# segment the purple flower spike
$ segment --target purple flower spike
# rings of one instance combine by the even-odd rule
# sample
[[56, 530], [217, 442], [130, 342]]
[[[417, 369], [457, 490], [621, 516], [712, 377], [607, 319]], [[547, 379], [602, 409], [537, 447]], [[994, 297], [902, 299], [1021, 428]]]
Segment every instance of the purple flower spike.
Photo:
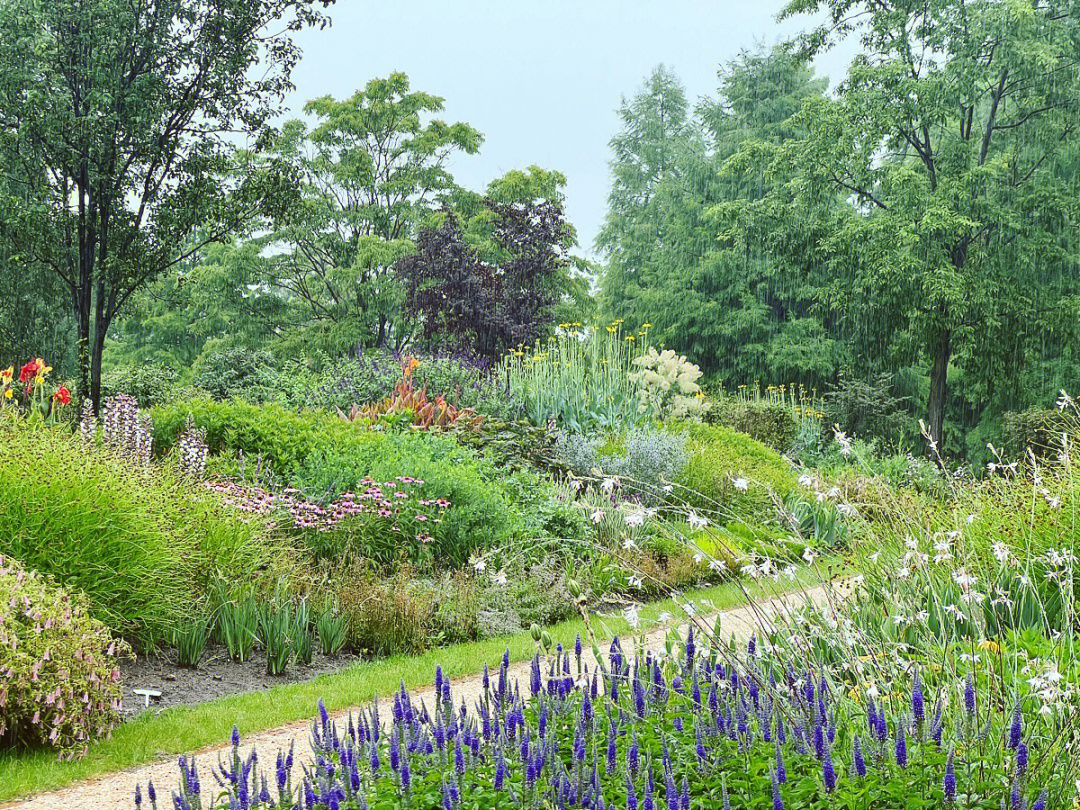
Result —
[[954, 803], [956, 796], [956, 791], [957, 787], [954, 763], [954, 756], [952, 751], [950, 750], [947, 760], [943, 786], [945, 799], [947, 803]]

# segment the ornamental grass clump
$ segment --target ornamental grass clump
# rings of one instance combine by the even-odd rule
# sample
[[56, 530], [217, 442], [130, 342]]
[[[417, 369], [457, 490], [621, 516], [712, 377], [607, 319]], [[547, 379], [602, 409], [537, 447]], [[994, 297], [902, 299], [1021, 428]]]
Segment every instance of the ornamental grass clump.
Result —
[[190, 617], [215, 577], [222, 571], [242, 582], [274, 577], [286, 567], [290, 550], [270, 537], [266, 521], [254, 515], [241, 516], [224, 506], [221, 499], [179, 474], [171, 465], [132, 463], [132, 455], [123, 447], [146, 448], [140, 441], [128, 446], [118, 437], [134, 435], [121, 425], [139, 424], [120, 412], [111, 415], [110, 444], [84, 443], [67, 430], [22, 419], [0, 421], [0, 551], [55, 579], [66, 588], [86, 594], [91, 615], [106, 623], [115, 633], [148, 646], [171, 641], [176, 626]]
[[[595, 665], [580, 643], [553, 651], [543, 633], [526, 683], [511, 683], [507, 653], [492, 675], [485, 670], [482, 693], [472, 706], [456, 701], [449, 681], [437, 668], [433, 702], [417, 702], [403, 688], [388, 701], [334, 721], [321, 703], [310, 733], [312, 762], [295, 762], [293, 749], [279, 752], [275, 764], [244, 754], [235, 732], [229, 764], [218, 764], [220, 791], [214, 800], [199, 791], [196, 764], [183, 758], [175, 808], [304, 808], [308, 810], [356, 810], [360, 808], [463, 808], [488, 807], [690, 810], [724, 807], [801, 810], [848, 807], [958, 806], [996, 810], [1001, 806], [1049, 808], [1065, 789], [1040, 737], [989, 694], [974, 699], [989, 708], [974, 721], [963, 704], [925, 695], [918, 704], [919, 680], [894, 684], [896, 694], [862, 706], [846, 701], [834, 682], [815, 670], [784, 668], [753, 638], [743, 650], [716, 643], [692, 629], [661, 653], [637, 651], [615, 639], [602, 663]], [[992, 733], [1012, 723], [1018, 742], [1009, 737], [1010, 754], [1026, 745], [1023, 767], [987, 754], [1002, 743]]]
[[0, 555], [0, 747], [43, 746], [57, 749], [63, 757], [84, 753], [89, 742], [109, 732], [118, 722], [123, 692], [118, 665], [131, 654], [127, 645], [111, 636], [107, 627], [89, 616], [83, 598], [74, 596], [9, 557]]

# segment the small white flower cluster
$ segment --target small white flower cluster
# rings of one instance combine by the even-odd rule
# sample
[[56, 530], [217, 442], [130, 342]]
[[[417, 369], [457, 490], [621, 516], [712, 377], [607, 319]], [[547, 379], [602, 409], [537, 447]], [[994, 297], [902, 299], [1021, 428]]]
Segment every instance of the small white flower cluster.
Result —
[[150, 463], [152, 451], [152, 420], [150, 414], [140, 412], [134, 398], [124, 394], [119, 394], [106, 400], [102, 412], [102, 437], [106, 445], [137, 460]]
[[834, 424], [834, 436], [835, 440], [840, 447], [841, 456], [847, 457], [851, 455], [853, 451], [853, 446], [850, 438], [840, 429], [839, 424]]
[[79, 422], [79, 431], [81, 439], [86, 443], [92, 442], [96, 436], [97, 428], [97, 420], [95, 416], [92, 404], [89, 397], [83, 399], [83, 402]]
[[197, 428], [190, 414], [186, 421], [185, 431], [178, 437], [177, 444], [178, 461], [181, 473], [196, 480], [200, 480], [204, 477], [209, 450], [206, 440], [207, 433], [205, 428]]

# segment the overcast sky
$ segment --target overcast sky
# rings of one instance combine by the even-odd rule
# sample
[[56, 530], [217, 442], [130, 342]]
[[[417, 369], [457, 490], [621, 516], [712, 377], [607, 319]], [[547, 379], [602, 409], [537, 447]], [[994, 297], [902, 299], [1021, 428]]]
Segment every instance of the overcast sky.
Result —
[[[458, 157], [451, 168], [459, 184], [478, 190], [506, 171], [535, 164], [567, 175], [567, 215], [578, 230], [582, 248], [589, 252], [603, 219], [610, 180], [608, 143], [619, 127], [616, 111], [622, 97], [634, 95], [654, 66], [664, 62], [680, 76], [691, 100], [717, 93], [717, 69], [744, 48], [781, 41], [807, 25], [807, 20], [775, 21], [783, 0], [663, 0], [391, 0], [338, 0], [331, 8], [331, 28], [304, 32], [297, 39], [305, 55], [293, 74], [297, 90], [286, 102], [299, 115], [306, 100], [327, 94], [344, 99], [371, 79], [398, 70], [409, 74], [412, 87], [445, 97], [445, 120], [468, 122], [486, 137], [478, 155]], [[843, 76], [852, 48], [820, 58], [817, 68], [834, 83]]]

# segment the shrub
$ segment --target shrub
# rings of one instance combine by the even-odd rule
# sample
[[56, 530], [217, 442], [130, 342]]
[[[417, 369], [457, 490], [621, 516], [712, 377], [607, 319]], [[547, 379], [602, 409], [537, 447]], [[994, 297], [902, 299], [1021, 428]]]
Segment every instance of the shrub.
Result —
[[453, 436], [420, 431], [378, 432], [342, 422], [337, 416], [321, 413], [291, 413], [276, 405], [259, 406], [237, 402], [217, 403], [202, 400], [155, 410], [155, 440], [168, 441], [172, 427], [185, 425], [189, 413], [198, 428], [204, 428], [210, 452], [239, 451], [253, 459], [259, 456], [271, 461], [276, 475], [315, 501], [329, 501], [349, 491], [363, 492], [369, 479], [384, 483], [402, 476], [424, 481], [418, 485], [423, 500], [448, 500], [454, 507], [426, 532], [438, 542], [431, 553], [451, 565], [462, 565], [477, 546], [502, 542], [526, 530], [526, 511], [515, 502], [515, 491], [500, 468], [456, 442]]
[[426, 649], [432, 644], [431, 632], [434, 604], [428, 595], [417, 592], [411, 571], [406, 567], [390, 578], [377, 577], [367, 569], [355, 567], [338, 569], [330, 583], [340, 603], [342, 612], [348, 616], [348, 644], [352, 649], [378, 655], [389, 655], [399, 653], [415, 654]]
[[686, 437], [690, 458], [679, 480], [691, 500], [704, 507], [721, 511], [730, 519], [757, 521], [774, 516], [776, 512], [772, 496], [783, 497], [798, 485], [790, 464], [776, 452], [745, 435], [723, 426], [684, 422], [672, 428]]
[[1005, 456], [1014, 459], [1021, 457], [1029, 448], [1039, 457], [1051, 456], [1060, 449], [1062, 433], [1069, 428], [1069, 416], [1058, 409], [1033, 408], [1023, 411], [1010, 411], [1003, 414], [1001, 420], [1000, 436], [1001, 449]]
[[[374, 402], [390, 396], [401, 375], [401, 357], [386, 350], [370, 350], [357, 357], [336, 360], [311, 378], [311, 384], [301, 404], [331, 410], [348, 410], [352, 404]], [[448, 356], [420, 353], [415, 355], [419, 363], [413, 371], [413, 378], [416, 386], [427, 389], [432, 396], [441, 395], [454, 406], [476, 408], [490, 398], [486, 363], [470, 356], [457, 354]]]
[[629, 379], [638, 389], [640, 411], [654, 414], [659, 418], [700, 418], [708, 409], [710, 404], [705, 398], [697, 381], [703, 374], [697, 366], [668, 348], [658, 353], [652, 346], [644, 354], [634, 358], [633, 365], [637, 370], [629, 373]]
[[219, 499], [188, 482], [168, 467], [133, 463], [127, 457], [93, 444], [86, 444], [59, 429], [10, 421], [0, 425], [0, 553], [9, 553], [72, 590], [86, 594], [90, 613], [116, 631], [150, 644], [170, 640], [177, 624], [190, 614], [198, 598], [219, 570], [243, 582], [282, 565], [287, 550], [271, 541], [261, 520], [244, 519], [224, 508]]
[[266, 351], [243, 348], [229, 348], [202, 355], [194, 364], [194, 384], [217, 400], [239, 398], [252, 402], [274, 401], [279, 395], [282, 373], [278, 371], [273, 356]]
[[177, 387], [178, 376], [175, 370], [162, 364], [147, 363], [136, 366], [117, 366], [102, 374], [102, 398], [110, 398], [120, 394], [124, 394], [134, 397], [138, 405], [145, 408], [174, 401], [185, 393]]
[[598, 437], [587, 437], [576, 434], [560, 434], [554, 449], [555, 458], [577, 475], [586, 476], [593, 475], [595, 470], [624, 479], [624, 485], [645, 495], [658, 495], [665, 483], [676, 479], [682, 472], [688, 460], [685, 437], [651, 427], [643, 427], [630, 430], [624, 437], [607, 442]]
[[837, 386], [822, 397], [823, 424], [828, 428], [837, 425], [847, 435], [869, 440], [874, 439], [894, 444], [902, 437], [910, 426], [912, 418], [904, 409], [905, 399], [893, 395], [893, 375], [880, 374], [866, 379], [858, 379], [848, 375], [842, 375]]
[[105, 625], [89, 617], [85, 603], [9, 557], [0, 556], [0, 742], [3, 746], [46, 745], [68, 754], [84, 751], [89, 742], [109, 732], [118, 722], [123, 690], [119, 678], [118, 663], [130, 653], [125, 643], [113, 639]]
[[706, 416], [706, 421], [727, 426], [754, 439], [779, 452], [785, 452], [794, 446], [798, 425], [792, 408], [784, 403], [765, 400], [756, 401], [724, 396], [717, 400]]

